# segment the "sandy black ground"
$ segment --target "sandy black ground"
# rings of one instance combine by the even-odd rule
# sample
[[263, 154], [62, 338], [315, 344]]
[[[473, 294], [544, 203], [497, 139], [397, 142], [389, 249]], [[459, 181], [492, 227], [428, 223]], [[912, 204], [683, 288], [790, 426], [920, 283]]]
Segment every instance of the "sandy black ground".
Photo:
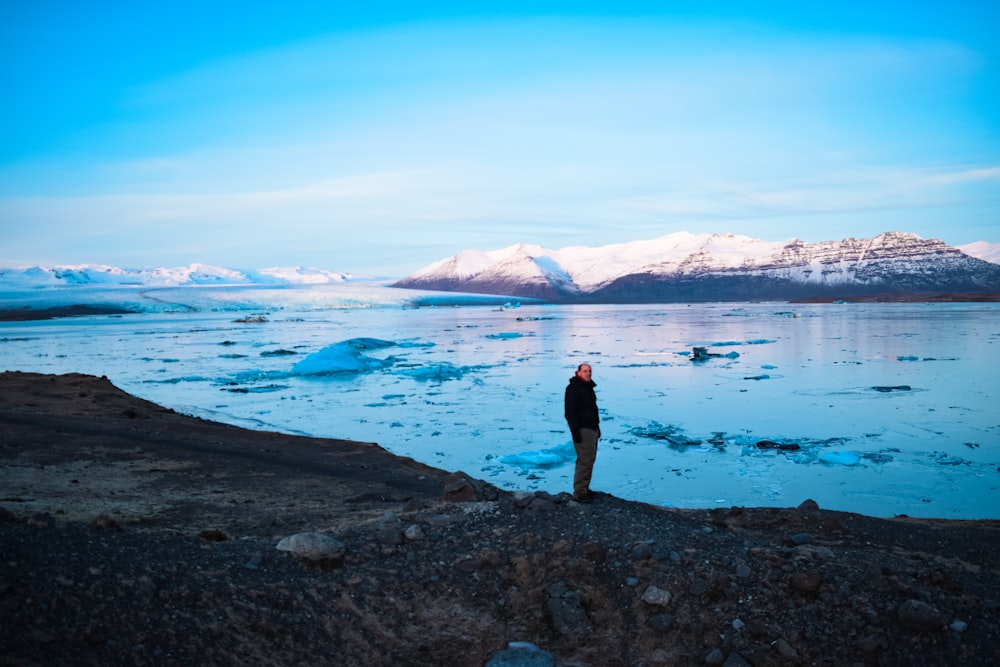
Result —
[[[100, 377], [2, 373], [0, 388], [0, 665], [484, 665], [510, 642], [532, 642], [558, 665], [997, 665], [1000, 657], [1000, 522], [876, 518], [823, 510], [805, 499], [801, 507], [670, 510], [602, 495], [586, 506], [561, 495], [511, 493], [394, 455], [373, 444], [250, 431], [188, 417], [130, 396]], [[311, 564], [275, 547], [281, 538], [300, 532], [326, 533], [345, 545], [343, 558]]]

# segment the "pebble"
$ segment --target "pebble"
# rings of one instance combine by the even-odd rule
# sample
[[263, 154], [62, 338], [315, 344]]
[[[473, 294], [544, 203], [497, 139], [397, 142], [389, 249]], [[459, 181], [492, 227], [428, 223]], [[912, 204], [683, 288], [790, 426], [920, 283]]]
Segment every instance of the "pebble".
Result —
[[653, 585], [649, 585], [644, 592], [642, 597], [643, 601], [649, 604], [660, 606], [665, 606], [669, 605], [671, 598], [670, 592]]
[[554, 656], [547, 651], [542, 650], [532, 643], [526, 642], [508, 642], [508, 648], [494, 654], [487, 663], [485, 667], [555, 667]]
[[920, 600], [910, 599], [901, 604], [896, 615], [902, 626], [912, 631], [927, 632], [940, 629], [944, 624], [944, 618], [938, 610], [929, 604]]
[[673, 626], [675, 618], [672, 614], [663, 613], [652, 616], [647, 622], [647, 626], [654, 630], [654, 631], [662, 633], [668, 630]]
[[799, 658], [796, 650], [783, 638], [780, 638], [773, 643], [774, 647], [781, 656], [787, 660], [798, 662]]
[[649, 560], [653, 555], [651, 546], [645, 542], [639, 542], [632, 546], [629, 553], [631, 560]]

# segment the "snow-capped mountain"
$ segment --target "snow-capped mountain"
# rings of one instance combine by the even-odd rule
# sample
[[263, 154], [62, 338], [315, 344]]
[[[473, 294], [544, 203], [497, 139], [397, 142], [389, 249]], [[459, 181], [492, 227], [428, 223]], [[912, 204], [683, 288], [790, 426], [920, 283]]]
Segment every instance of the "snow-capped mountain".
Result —
[[195, 263], [185, 267], [142, 269], [125, 269], [103, 265], [88, 264], [47, 268], [35, 267], [20, 269], [0, 269], [0, 284], [14, 286], [124, 285], [160, 287], [190, 285], [277, 285], [342, 283], [351, 279], [348, 274], [317, 269], [297, 267], [285, 268], [270, 268], [255, 270], [236, 270]]
[[893, 295], [944, 293], [971, 294], [1000, 292], [1000, 265], [976, 258], [936, 239], [925, 240], [911, 233], [887, 232], [871, 238], [809, 243], [796, 239], [774, 242], [730, 234], [695, 234], [681, 232], [650, 240], [596, 247], [573, 246], [557, 250], [522, 244], [490, 252], [469, 250], [433, 264], [395, 283], [395, 287], [500, 294], [560, 301], [605, 302], [681, 302], [824, 297], [844, 298], [878, 294]]
[[1000, 264], [1000, 243], [990, 243], [983, 241], [977, 241], [973, 243], [955, 246], [957, 249], [972, 257], [980, 259], [996, 264]]

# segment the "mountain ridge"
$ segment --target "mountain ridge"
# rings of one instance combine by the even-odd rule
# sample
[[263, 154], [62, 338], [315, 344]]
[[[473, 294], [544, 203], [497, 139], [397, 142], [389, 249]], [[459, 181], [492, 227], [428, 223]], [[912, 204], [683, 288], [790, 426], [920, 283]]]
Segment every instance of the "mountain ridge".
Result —
[[224, 268], [200, 263], [192, 263], [187, 266], [172, 268], [122, 268], [99, 264], [64, 265], [45, 268], [38, 266], [16, 269], [0, 269], [0, 285], [11, 286], [78, 286], [87, 285], [171, 287], [189, 285], [291, 285], [343, 283], [351, 280], [350, 274], [320, 269], [299, 267], [277, 267], [253, 270]]
[[[495, 251], [468, 250], [432, 264], [394, 283], [393, 287], [445, 291], [459, 291], [539, 298], [557, 302], [636, 303], [862, 297], [876, 294], [907, 296], [936, 293], [988, 294], [1000, 292], [1000, 265], [971, 255], [936, 239], [924, 239], [912, 233], [891, 231], [869, 238], [807, 243], [800, 240], [766, 241], [739, 235], [680, 232], [653, 239], [598, 247], [571, 246], [557, 250], [522, 243]], [[992, 244], [970, 244], [970, 250], [987, 254], [996, 250]]]

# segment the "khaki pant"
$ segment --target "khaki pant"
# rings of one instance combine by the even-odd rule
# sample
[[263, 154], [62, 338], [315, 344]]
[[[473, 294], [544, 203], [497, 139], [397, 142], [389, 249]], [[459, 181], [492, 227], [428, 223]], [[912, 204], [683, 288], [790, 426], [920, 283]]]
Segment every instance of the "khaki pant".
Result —
[[581, 442], [573, 442], [577, 457], [575, 469], [573, 491], [575, 497], [586, 496], [590, 491], [590, 483], [597, 453], [598, 435], [596, 430], [580, 428]]

